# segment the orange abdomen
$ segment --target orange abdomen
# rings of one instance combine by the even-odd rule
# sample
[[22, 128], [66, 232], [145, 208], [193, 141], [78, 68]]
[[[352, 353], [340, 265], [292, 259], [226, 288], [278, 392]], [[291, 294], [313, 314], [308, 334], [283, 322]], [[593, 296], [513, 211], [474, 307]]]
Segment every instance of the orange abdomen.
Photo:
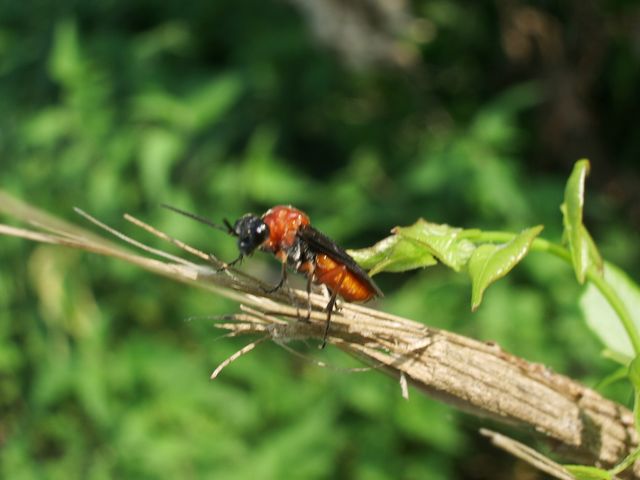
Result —
[[314, 276], [314, 282], [321, 284], [325, 284], [332, 292], [336, 292], [345, 300], [351, 302], [365, 302], [378, 294], [367, 284], [350, 271], [342, 264], [335, 261], [327, 255], [321, 254], [316, 255], [316, 262]]

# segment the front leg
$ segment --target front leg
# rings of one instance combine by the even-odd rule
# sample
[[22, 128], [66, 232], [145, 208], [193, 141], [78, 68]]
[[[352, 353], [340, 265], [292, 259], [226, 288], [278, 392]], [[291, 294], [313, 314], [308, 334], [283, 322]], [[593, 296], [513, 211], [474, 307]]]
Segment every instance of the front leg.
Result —
[[[209, 260], [216, 268], [215, 272], [218, 273], [226, 270], [238, 264], [242, 263], [243, 257], [244, 257], [241, 253], [236, 259], [229, 263], [222, 262], [215, 257], [211, 254], [209, 254]], [[217, 266], [222, 263], [221, 267]]]
[[286, 260], [282, 263], [281, 276], [281, 277], [279, 281], [273, 288], [265, 289], [263, 288], [264, 293], [270, 294], [275, 292], [281, 288], [285, 283], [287, 279], [287, 265]]

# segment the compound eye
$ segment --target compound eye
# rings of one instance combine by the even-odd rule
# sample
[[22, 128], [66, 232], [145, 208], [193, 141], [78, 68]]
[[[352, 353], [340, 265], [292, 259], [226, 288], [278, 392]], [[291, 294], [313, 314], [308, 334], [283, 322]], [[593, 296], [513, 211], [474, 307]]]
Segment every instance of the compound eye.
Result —
[[251, 253], [252, 250], [253, 252], [254, 246], [253, 248], [253, 243], [250, 238], [241, 238], [238, 242], [238, 247], [241, 252], [246, 255]]
[[256, 236], [260, 241], [261, 242], [265, 240], [269, 235], [269, 230], [266, 224], [262, 223], [256, 227]]

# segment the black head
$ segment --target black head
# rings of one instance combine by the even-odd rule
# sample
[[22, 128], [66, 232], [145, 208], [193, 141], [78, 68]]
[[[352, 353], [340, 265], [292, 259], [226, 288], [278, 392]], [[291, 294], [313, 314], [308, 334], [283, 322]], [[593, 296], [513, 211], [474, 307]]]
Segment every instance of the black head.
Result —
[[243, 256], [249, 255], [265, 241], [270, 236], [269, 228], [260, 217], [253, 214], [247, 214], [237, 220], [233, 226], [224, 218], [224, 226], [216, 224], [205, 218], [189, 212], [164, 204], [163, 207], [212, 227], [226, 232], [238, 238], [237, 244], [240, 251], [240, 257], [227, 265], [232, 265], [242, 260]]
[[234, 226], [230, 229], [232, 234], [238, 237], [238, 247], [242, 255], [249, 255], [261, 245], [269, 236], [269, 228], [265, 222], [259, 217], [253, 214], [246, 214], [235, 222]]

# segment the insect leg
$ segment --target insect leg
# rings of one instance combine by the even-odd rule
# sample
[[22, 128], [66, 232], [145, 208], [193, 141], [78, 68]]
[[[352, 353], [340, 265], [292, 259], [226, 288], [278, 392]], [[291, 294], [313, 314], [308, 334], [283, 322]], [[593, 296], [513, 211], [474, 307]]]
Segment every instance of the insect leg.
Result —
[[278, 290], [285, 284], [287, 277], [287, 265], [286, 261], [282, 263], [281, 277], [278, 283], [272, 288], [267, 289], [263, 289], [264, 293], [273, 293]]
[[310, 318], [312, 309], [311, 301], [310, 294], [311, 296], [311, 291], [313, 276], [313, 272], [311, 272], [307, 277], [307, 283], [306, 287], [307, 297], [307, 312], [306, 321], [308, 322]]
[[[243, 258], [243, 257], [242, 253], [235, 259], [229, 263], [223, 263], [223, 266], [221, 267], [216, 268], [216, 273], [226, 270], [230, 267], [232, 267], [237, 264], [242, 262]], [[211, 254], [209, 254], [209, 258], [211, 262], [212, 263], [217, 267], [220, 263], [220, 261]]]
[[327, 312], [327, 319], [324, 332], [323, 337], [322, 343], [319, 348], [324, 349], [326, 345], [326, 339], [329, 331], [331, 320], [331, 316], [335, 306], [337, 299], [337, 295], [347, 275], [347, 269], [344, 267], [340, 267], [342, 273], [336, 287], [332, 293], [331, 297], [328, 303], [326, 308]]

